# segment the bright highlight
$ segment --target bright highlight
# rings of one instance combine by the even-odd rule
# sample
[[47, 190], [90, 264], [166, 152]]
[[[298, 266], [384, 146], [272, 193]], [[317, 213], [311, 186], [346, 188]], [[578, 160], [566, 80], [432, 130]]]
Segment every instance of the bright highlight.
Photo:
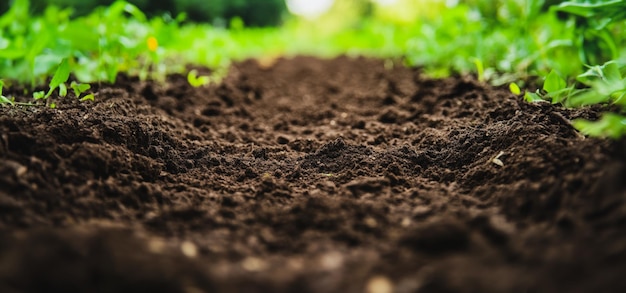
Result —
[[312, 19], [318, 17], [326, 12], [331, 8], [335, 1], [336, 0], [317, 0], [313, 1], [309, 0], [286, 0], [287, 7], [291, 13], [308, 18]]

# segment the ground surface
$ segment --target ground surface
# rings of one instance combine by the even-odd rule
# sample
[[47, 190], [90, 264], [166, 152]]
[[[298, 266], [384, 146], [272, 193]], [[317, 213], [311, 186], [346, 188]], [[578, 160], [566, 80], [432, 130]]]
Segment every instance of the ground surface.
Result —
[[528, 104], [504, 90], [491, 88], [465, 78], [430, 80], [411, 70], [377, 60], [340, 58], [326, 61], [303, 57], [259, 65], [254, 60], [236, 64], [222, 84], [206, 88], [191, 88], [182, 76], [171, 76], [164, 85], [121, 77], [117, 84], [97, 86], [96, 103], [59, 102], [58, 109], [30, 108], [0, 108], [0, 292], [525, 292], [624, 292], [626, 288], [626, 205], [625, 143], [583, 138], [566, 122], [572, 117], [597, 118], [597, 110], [568, 111], [545, 104]]

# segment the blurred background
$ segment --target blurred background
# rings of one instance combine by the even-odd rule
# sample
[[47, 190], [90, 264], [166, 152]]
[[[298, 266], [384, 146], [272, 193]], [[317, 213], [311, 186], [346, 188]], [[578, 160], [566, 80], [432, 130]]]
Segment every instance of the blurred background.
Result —
[[[186, 13], [188, 21], [208, 23], [218, 26], [227, 26], [230, 19], [237, 17], [241, 18], [245, 26], [254, 27], [279, 26], [287, 17], [296, 16], [311, 19], [334, 12], [342, 17], [351, 16], [365, 16], [372, 15], [378, 7], [398, 7], [394, 12], [401, 18], [410, 17], [410, 12], [421, 5], [421, 10], [427, 11], [432, 3], [444, 3], [448, 5], [459, 1], [443, 0], [158, 0], [127, 0], [150, 16], [160, 16], [165, 13], [175, 16], [181, 13]], [[47, 6], [52, 5], [64, 8], [69, 7], [73, 9], [74, 17], [85, 15], [89, 13], [99, 6], [108, 6], [116, 0], [31, 0], [31, 12], [35, 14], [43, 12]], [[14, 0], [2, 0], [0, 4], [0, 13], [5, 12]], [[485, 3], [492, 1], [474, 0], [478, 2]], [[486, 8], [493, 9], [492, 5], [485, 5]]]
[[[246, 25], [253, 26], [274, 26], [279, 24], [283, 16], [286, 12], [285, 0], [165, 0], [129, 0], [128, 2], [132, 3], [139, 7], [142, 11], [151, 16], [161, 15], [167, 13], [175, 16], [181, 13], [187, 13], [187, 20], [198, 22], [217, 23], [215, 24], [227, 23], [227, 19], [238, 16], [245, 20]], [[87, 14], [99, 6], [108, 6], [116, 0], [31, 0], [31, 9], [33, 13], [42, 13], [48, 5], [55, 5], [61, 7], [72, 7], [74, 11], [74, 16], [79, 16]], [[0, 6], [0, 11], [6, 11], [13, 0], [3, 0]]]
[[[166, 14], [173, 16], [185, 13], [188, 21], [206, 23], [221, 27], [227, 26], [234, 17], [240, 18], [245, 26], [254, 27], [278, 26], [290, 17], [295, 16], [310, 19], [315, 19], [324, 15], [333, 15], [342, 18], [360, 18], [370, 16], [374, 14], [386, 14], [391, 18], [407, 21], [416, 16], [427, 14], [431, 11], [435, 13], [441, 13], [441, 4], [448, 7], [455, 6], [460, 2], [476, 8], [480, 11], [482, 16], [497, 19], [503, 5], [516, 2], [521, 5], [530, 1], [520, 0], [507, 1], [489, 0], [158, 0], [128, 0], [150, 16], [160, 16]], [[116, 0], [31, 0], [31, 12], [35, 14], [43, 12], [47, 6], [53, 5], [64, 8], [71, 7], [76, 17], [88, 14], [99, 6], [108, 6]], [[531, 0], [530, 2], [541, 2], [544, 9], [565, 0]], [[14, 0], [2, 0], [0, 4], [0, 13], [6, 12]]]
[[[196, 22], [214, 23], [215, 24], [227, 23], [227, 20], [237, 16], [242, 18], [247, 26], [274, 26], [280, 24], [282, 18], [287, 11], [286, 8], [285, 0], [164, 0], [129, 0], [129, 2], [139, 7], [142, 11], [151, 16], [163, 15], [165, 13], [175, 16], [181, 13], [186, 13], [188, 20]], [[72, 7], [75, 16], [85, 15], [89, 13], [99, 6], [108, 6], [116, 0], [31, 0], [31, 11], [35, 14], [43, 12], [47, 6], [52, 5], [60, 7]], [[11, 4], [12, 0], [2, 0], [0, 3], [0, 12], [6, 11]]]
[[[51, 72], [62, 57], [73, 56], [83, 61], [94, 55], [96, 67], [109, 62], [102, 58], [103, 51], [112, 59], [135, 60], [135, 55], [168, 68], [183, 62], [198, 64], [213, 68], [226, 66], [230, 61], [251, 58], [275, 58], [279, 56], [309, 55], [324, 57], [343, 55], [401, 59], [406, 65], [419, 66], [432, 76], [477, 72], [481, 79], [500, 78], [493, 84], [501, 84], [529, 76], [544, 75], [554, 69], [566, 76], [576, 76], [586, 68], [582, 65], [599, 64], [626, 56], [625, 18], [624, 1], [613, 0], [609, 6], [598, 0], [571, 0], [569, 12], [554, 8], [565, 0], [159, 0], [126, 0], [141, 9], [141, 20], [124, 8], [111, 6], [116, 0], [0, 0], [0, 13], [14, 6], [14, 14], [1, 21], [12, 34], [0, 35], [0, 54], [23, 62], [24, 72], [38, 66], [37, 73]], [[125, 71], [137, 64], [111, 62]], [[6, 61], [7, 72], [13, 72], [17, 61]], [[146, 42], [152, 39], [152, 53], [146, 54]], [[108, 25], [94, 34], [94, 28], [100, 22]], [[34, 53], [20, 53], [30, 47]], [[117, 7], [112, 14], [107, 7]], [[48, 38], [41, 38], [46, 30]], [[144, 13], [150, 18], [147, 22]]]

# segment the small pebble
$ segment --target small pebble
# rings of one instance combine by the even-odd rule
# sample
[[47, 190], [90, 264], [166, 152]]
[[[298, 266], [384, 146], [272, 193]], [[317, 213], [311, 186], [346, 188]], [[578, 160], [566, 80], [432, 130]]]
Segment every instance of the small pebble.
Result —
[[328, 270], [334, 270], [339, 268], [343, 265], [344, 259], [343, 261], [343, 256], [338, 252], [330, 252], [321, 257], [320, 262], [321, 267]]
[[242, 263], [242, 267], [246, 270], [251, 272], [255, 272], [263, 270], [267, 266], [265, 262], [262, 260], [258, 258], [254, 257], [249, 257], [245, 259], [244, 259]]
[[368, 281], [366, 288], [366, 292], [369, 293], [392, 293], [394, 288], [392, 282], [386, 277], [381, 276], [377, 276], [372, 278]]
[[378, 225], [377, 220], [371, 217], [366, 217], [364, 221], [366, 226], [368, 226], [370, 228], [376, 228]]
[[196, 245], [189, 241], [186, 241], [181, 244], [181, 250], [184, 255], [190, 258], [193, 258], [197, 256], [198, 252]]

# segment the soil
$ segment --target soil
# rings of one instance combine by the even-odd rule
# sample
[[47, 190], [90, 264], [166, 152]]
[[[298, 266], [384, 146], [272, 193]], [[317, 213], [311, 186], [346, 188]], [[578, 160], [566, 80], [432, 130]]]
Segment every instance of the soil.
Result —
[[96, 102], [79, 102], [72, 98], [59, 100], [57, 109], [38, 107], [1, 107], [0, 116], [0, 292], [590, 292], [626, 292], [626, 142], [583, 137], [570, 126], [570, 118], [596, 119], [602, 109], [567, 110], [547, 103], [528, 104], [505, 89], [491, 87], [464, 76], [430, 80], [417, 70], [375, 59], [340, 57], [332, 60], [298, 57], [269, 63], [250, 60], [234, 64], [228, 76], [219, 84], [193, 89], [182, 75], [171, 75], [165, 82], [143, 81], [122, 75], [115, 84], [94, 85]]

